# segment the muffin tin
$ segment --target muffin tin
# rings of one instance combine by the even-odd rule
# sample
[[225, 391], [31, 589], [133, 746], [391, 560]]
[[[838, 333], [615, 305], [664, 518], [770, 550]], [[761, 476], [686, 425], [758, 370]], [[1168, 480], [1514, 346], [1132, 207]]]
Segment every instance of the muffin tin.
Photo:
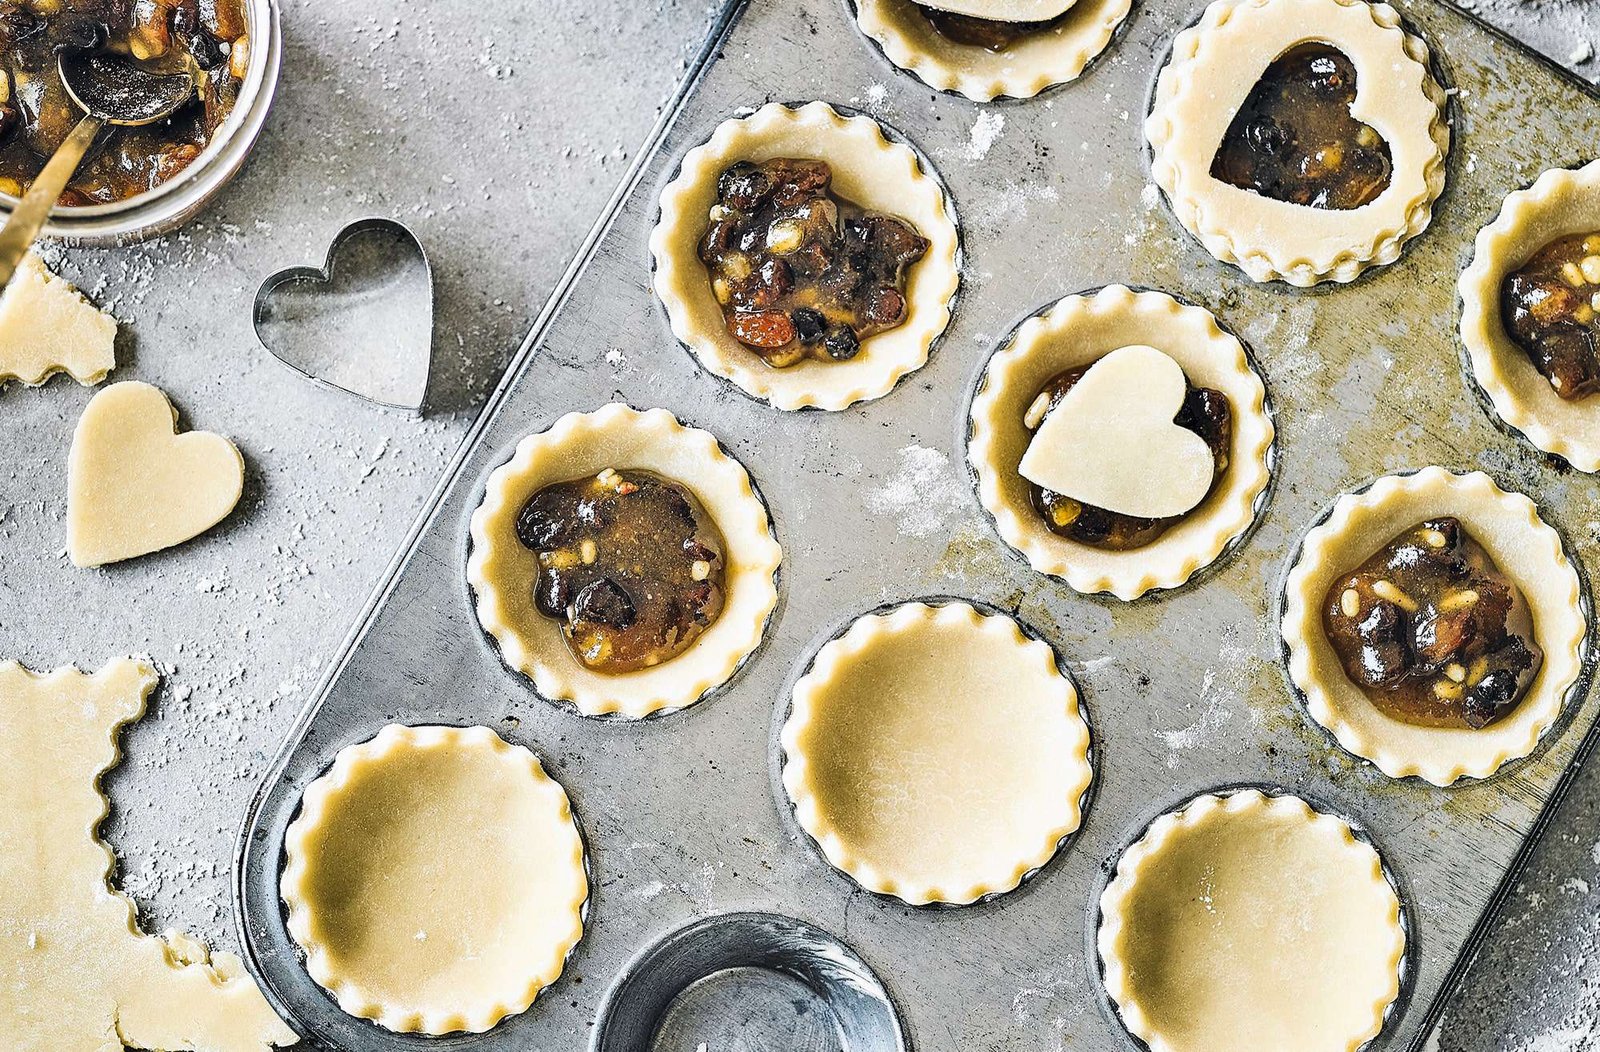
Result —
[[[933, 91], [884, 61], [842, 4], [730, 3], [682, 87], [491, 400], [276, 760], [247, 817], [236, 861], [238, 914], [249, 967], [294, 1026], [325, 1044], [354, 1051], [429, 1047], [472, 1050], [697, 1048], [759, 1005], [832, 1013], [831, 1025], [806, 1030], [768, 1017], [742, 1024], [808, 1049], [1134, 1048], [1103, 996], [1092, 946], [1097, 896], [1120, 852], [1157, 815], [1206, 790], [1247, 783], [1300, 794], [1349, 819], [1380, 849], [1405, 905], [1410, 931], [1404, 991], [1372, 1048], [1419, 1050], [1556, 800], [1597, 737], [1590, 651], [1563, 718], [1532, 757], [1450, 790], [1388, 777], [1341, 751], [1304, 712], [1281, 670], [1276, 621], [1284, 571], [1303, 533], [1335, 498], [1378, 475], [1431, 464], [1484, 471], [1536, 500], [1580, 567], [1600, 566], [1600, 542], [1587, 519], [1600, 487], [1495, 426], [1460, 359], [1455, 284], [1477, 230], [1544, 168], [1577, 164], [1600, 135], [1600, 100], [1584, 85], [1445, 4], [1418, 0], [1400, 5], [1454, 91], [1451, 179], [1433, 225], [1399, 261], [1344, 287], [1259, 286], [1209, 256], [1179, 228], [1150, 184], [1141, 126], [1145, 101], [1173, 34], [1199, 15], [1200, 3], [1147, 0], [1083, 79], [1031, 100], [981, 106]], [[567, 790], [589, 846], [594, 881], [588, 927], [562, 978], [525, 1013], [482, 1035], [429, 1038], [391, 1033], [343, 1014], [303, 971], [277, 898], [284, 834], [305, 788], [341, 749], [393, 722], [485, 724], [536, 752]], [[639, 722], [588, 719], [543, 699], [503, 664], [475, 620], [465, 574], [469, 521], [488, 475], [526, 434], [612, 400], [665, 408], [718, 436], [761, 487], [784, 550], [779, 603], [763, 646], [727, 687], [690, 709]], [[921, 595], [959, 595], [1006, 610], [1053, 645], [1079, 687], [1095, 733], [1095, 793], [1081, 830], [1018, 891], [962, 909], [920, 910], [864, 892], [829, 866], [794, 821], [780, 783], [778, 734], [791, 686], [818, 648], [858, 613]], [[947, 188], [960, 220], [966, 258], [957, 312], [929, 363], [885, 398], [838, 413], [780, 413], [701, 371], [673, 338], [649, 287], [647, 243], [661, 186], [720, 121], [771, 100], [823, 100], [868, 112], [919, 149]], [[1186, 587], [1126, 604], [1039, 576], [997, 538], [978, 505], [965, 464], [968, 398], [988, 356], [1020, 320], [1064, 295], [1116, 282], [1161, 289], [1205, 306], [1249, 345], [1273, 398], [1278, 429], [1275, 485], [1253, 535]]]

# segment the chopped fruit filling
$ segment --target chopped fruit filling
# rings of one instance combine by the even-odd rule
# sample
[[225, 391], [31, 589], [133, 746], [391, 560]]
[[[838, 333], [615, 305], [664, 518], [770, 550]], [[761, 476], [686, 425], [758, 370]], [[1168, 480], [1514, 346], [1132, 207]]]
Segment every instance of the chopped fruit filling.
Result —
[[1357, 92], [1356, 70], [1346, 55], [1326, 43], [1298, 44], [1272, 63], [1235, 116], [1212, 163], [1211, 176], [1229, 184], [1277, 200], [1321, 209], [1354, 210], [1376, 199], [1391, 184], [1392, 164], [1389, 146], [1375, 129], [1355, 119], [1349, 111]]
[[[1071, 540], [1102, 549], [1119, 551], [1139, 548], [1154, 541], [1186, 516], [1151, 519], [1132, 516], [1094, 506], [1029, 483], [1031, 503], [1050, 531]], [[1230, 405], [1225, 395], [1215, 390], [1190, 386], [1174, 423], [1200, 436], [1211, 450], [1215, 459], [1213, 486], [1227, 468], [1232, 426]], [[1025, 416], [1024, 425], [1031, 431], [1037, 430], [1047, 414], [1056, 407], [1079, 380], [1089, 371], [1090, 364], [1057, 374], [1040, 390]]]
[[1038, 22], [1014, 22], [981, 18], [942, 10], [916, 4], [917, 9], [940, 36], [958, 45], [981, 48], [996, 53], [1004, 52], [1020, 41], [1053, 28], [1067, 17], [1065, 13], [1054, 19]]
[[200, 155], [234, 107], [247, 69], [249, 52], [244, 0], [0, 0], [0, 192], [22, 195], [82, 115], [66, 94], [57, 69], [57, 54], [63, 50], [108, 51], [131, 56], [154, 69], [194, 72], [198, 85], [197, 98], [169, 119], [146, 127], [111, 129], [101, 135], [58, 200], [62, 206], [85, 206], [120, 201], [148, 191], [172, 178]]
[[723, 541], [712, 520], [688, 489], [644, 471], [607, 469], [594, 476], [550, 485], [536, 492], [520, 510], [515, 529], [521, 544], [537, 553], [540, 569], [533, 587], [534, 604], [541, 614], [559, 621], [570, 649], [586, 667], [608, 673], [625, 673], [651, 667], [682, 653], [719, 617], [724, 601]]
[[925, 254], [930, 243], [902, 220], [865, 210], [830, 193], [832, 171], [826, 162], [780, 158], [759, 163], [738, 162], [723, 170], [699, 252], [731, 335], [773, 367], [789, 367], [807, 358], [836, 362], [855, 358], [866, 338], [901, 325], [908, 311], [905, 290], [908, 268]]
[[1546, 245], [1503, 281], [1501, 295], [1502, 316], [1508, 333], [1561, 398], [1568, 400], [1584, 399], [1600, 390], [1600, 346], [1597, 342], [1597, 316], [1600, 312], [1600, 233], [1569, 235]]
[[1399, 535], [1352, 573], [1334, 582], [1327, 595], [1323, 616], [1326, 632], [1348, 675], [1380, 710], [1396, 719], [1422, 726], [1483, 728], [1512, 713], [1540, 668], [1543, 656], [1533, 638], [1531, 614], [1521, 592], [1455, 518], [1427, 520]]

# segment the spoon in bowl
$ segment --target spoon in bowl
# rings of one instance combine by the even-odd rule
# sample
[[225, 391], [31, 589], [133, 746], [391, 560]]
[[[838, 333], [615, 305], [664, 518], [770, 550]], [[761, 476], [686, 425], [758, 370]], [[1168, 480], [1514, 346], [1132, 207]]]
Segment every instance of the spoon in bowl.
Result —
[[58, 74], [69, 98], [86, 113], [59, 146], [15, 208], [0, 234], [0, 287], [7, 283], [49, 216], [51, 210], [100, 131], [106, 126], [131, 127], [150, 125], [171, 116], [193, 98], [198, 87], [192, 71], [153, 72], [143, 68], [128, 57], [108, 52], [63, 50], [58, 57]]

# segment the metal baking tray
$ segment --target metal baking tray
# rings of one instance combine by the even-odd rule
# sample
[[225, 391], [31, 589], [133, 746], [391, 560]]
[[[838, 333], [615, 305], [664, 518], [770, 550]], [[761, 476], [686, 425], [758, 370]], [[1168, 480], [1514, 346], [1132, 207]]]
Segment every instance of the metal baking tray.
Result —
[[[1374, 1049], [1418, 1050], [1557, 799], [1595, 740], [1597, 702], [1583, 683], [1540, 751], [1489, 779], [1444, 790], [1388, 777], [1342, 752], [1304, 712], [1281, 671], [1276, 621], [1282, 575], [1301, 535], [1339, 494], [1386, 472], [1432, 464], [1485, 471], [1534, 497], [1585, 566], [1600, 566], [1600, 542], [1588, 521], [1600, 488], [1495, 425], [1459, 362], [1455, 284], [1477, 230], [1545, 167], [1580, 163], [1600, 136], [1600, 100], [1585, 85], [1455, 9], [1432, 0], [1400, 3], [1412, 27], [1432, 44], [1454, 104], [1450, 183], [1432, 228], [1397, 262], [1345, 287], [1258, 286], [1209, 256], [1177, 226], [1150, 183], [1140, 121], [1173, 34], [1199, 16], [1200, 0], [1144, 0], [1107, 52], [1081, 80], [1032, 100], [980, 105], [933, 91], [890, 65], [857, 28], [845, 3], [729, 4], [689, 75], [507, 373], [272, 767], [245, 823], [236, 864], [238, 915], [249, 965], [276, 1006], [305, 1034], [340, 1049], [573, 1050], [589, 1045], [602, 1007], [663, 1003], [654, 961], [714, 961], [725, 986], [698, 984], [653, 1041], [656, 1050], [746, 1048], [977, 1050], [1133, 1047], [1104, 998], [1091, 948], [1096, 898], [1121, 850], [1158, 813], [1202, 790], [1250, 782], [1299, 793], [1349, 817], [1380, 847], [1406, 905], [1411, 932], [1405, 989]], [[392, 1034], [343, 1014], [307, 976], [286, 933], [277, 888], [284, 834], [304, 789], [339, 751], [392, 722], [484, 723], [534, 750], [569, 791], [589, 846], [594, 888], [588, 927], [563, 976], [530, 1010], [483, 1035], [430, 1038]], [[764, 646], [726, 689], [689, 710], [637, 723], [587, 719], [543, 699], [503, 665], [474, 618], [465, 573], [469, 519], [490, 473], [524, 435], [612, 400], [666, 408], [715, 434], [748, 468], [768, 501], [785, 554], [780, 600]], [[790, 686], [818, 646], [858, 612], [923, 595], [962, 595], [1009, 611], [1052, 643], [1083, 693], [1096, 736], [1096, 791], [1082, 830], [1025, 886], [996, 900], [961, 909], [919, 910], [865, 892], [830, 867], [794, 822], [780, 787], [777, 733]], [[1115, 281], [1159, 288], [1206, 306], [1246, 341], [1263, 370], [1278, 414], [1277, 482], [1256, 532], [1232, 556], [1188, 587], [1130, 604], [1084, 595], [1034, 573], [993, 534], [965, 470], [966, 401], [987, 357], [1020, 320], [1061, 296]], [[929, 364], [885, 398], [839, 413], [775, 411], [703, 372], [673, 338], [649, 287], [648, 241], [662, 184], [722, 119], [769, 102], [816, 99], [868, 111], [925, 153], [957, 206], [966, 257], [959, 307]], [[810, 1003], [761, 986], [762, 974], [815, 992], [819, 967], [900, 1023], [892, 1041], [843, 1023], [808, 1029], [758, 1008]], [[661, 945], [627, 969], [647, 944], [709, 916], [746, 911], [783, 913], [838, 937], [854, 951], [820, 949], [815, 928], [748, 931], [715, 947]], [[609, 1031], [648, 1035], [656, 1022], [607, 1018]], [[888, 1000], [874, 997], [860, 960], [881, 978]], [[696, 1038], [721, 1026], [729, 1045]]]

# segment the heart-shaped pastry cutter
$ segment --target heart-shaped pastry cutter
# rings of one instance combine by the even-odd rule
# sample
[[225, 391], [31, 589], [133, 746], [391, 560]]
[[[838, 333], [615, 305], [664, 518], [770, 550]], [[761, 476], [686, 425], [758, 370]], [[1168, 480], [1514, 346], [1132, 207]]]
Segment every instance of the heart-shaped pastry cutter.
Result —
[[323, 266], [295, 266], [273, 273], [258, 287], [251, 316], [258, 341], [274, 358], [318, 385], [351, 394], [387, 407], [421, 412], [432, 367], [433, 289], [431, 268], [420, 240], [406, 225], [391, 219], [372, 216], [349, 223], [333, 237]]

